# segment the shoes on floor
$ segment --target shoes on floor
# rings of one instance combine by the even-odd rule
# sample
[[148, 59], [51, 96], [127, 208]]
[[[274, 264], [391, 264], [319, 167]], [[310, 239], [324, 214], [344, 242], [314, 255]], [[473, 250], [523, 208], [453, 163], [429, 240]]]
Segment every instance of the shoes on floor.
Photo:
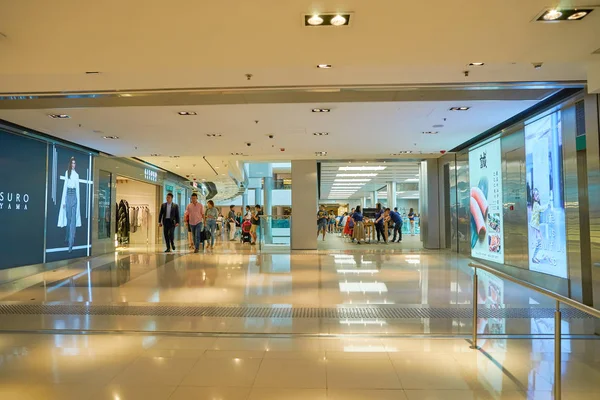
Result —
[[196, 249], [195, 248], [194, 253], [198, 253], [199, 251], [200, 250]]
[[170, 249], [167, 249], [163, 252], [168, 253], [172, 252], [171, 251]]
[[175, 245], [173, 243], [172, 246], [171, 245], [173, 251], [177, 250], [176, 249]]

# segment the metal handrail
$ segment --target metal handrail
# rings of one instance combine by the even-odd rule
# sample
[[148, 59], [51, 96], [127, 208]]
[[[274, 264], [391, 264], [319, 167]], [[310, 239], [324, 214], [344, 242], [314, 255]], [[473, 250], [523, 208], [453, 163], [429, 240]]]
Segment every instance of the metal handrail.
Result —
[[556, 300], [554, 345], [555, 345], [554, 358], [554, 400], [561, 400], [561, 341], [562, 337], [561, 330], [561, 317], [560, 304], [562, 303], [600, 319], [600, 310], [585, 305], [574, 300], [534, 284], [519, 279], [490, 267], [481, 264], [473, 263], [469, 263], [469, 266], [474, 268], [473, 283], [473, 319], [472, 342], [471, 349], [479, 349], [477, 336], [478, 302], [478, 282], [477, 269], [482, 269], [496, 276], [532, 290]]

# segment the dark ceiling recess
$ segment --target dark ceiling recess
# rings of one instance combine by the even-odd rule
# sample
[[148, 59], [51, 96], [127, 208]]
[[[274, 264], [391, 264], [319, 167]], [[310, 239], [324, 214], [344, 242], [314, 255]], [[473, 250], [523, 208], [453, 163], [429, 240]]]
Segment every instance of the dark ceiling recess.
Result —
[[206, 197], [207, 200], [209, 200], [213, 198], [217, 195], [218, 191], [215, 183], [213, 182], [204, 182], [204, 184], [208, 191], [208, 193]]

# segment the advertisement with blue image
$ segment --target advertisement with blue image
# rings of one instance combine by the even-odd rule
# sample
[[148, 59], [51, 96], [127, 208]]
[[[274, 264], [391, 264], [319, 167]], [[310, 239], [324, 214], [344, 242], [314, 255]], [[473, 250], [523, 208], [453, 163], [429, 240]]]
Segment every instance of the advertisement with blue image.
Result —
[[556, 112], [540, 119], [525, 126], [526, 174], [527, 189], [529, 266], [530, 270], [545, 273], [567, 279], [566, 225], [563, 198], [562, 138], [560, 112]]

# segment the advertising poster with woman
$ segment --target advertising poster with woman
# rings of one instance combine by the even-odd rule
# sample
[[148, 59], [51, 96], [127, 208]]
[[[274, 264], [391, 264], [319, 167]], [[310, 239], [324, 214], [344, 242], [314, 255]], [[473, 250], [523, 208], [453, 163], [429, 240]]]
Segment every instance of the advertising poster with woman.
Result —
[[525, 126], [526, 173], [528, 209], [528, 218], [529, 232], [528, 236], [529, 254], [529, 266], [530, 270], [549, 274], [560, 277], [567, 278], [566, 230], [563, 197], [562, 142], [560, 112], [556, 112]]
[[60, 146], [52, 145], [49, 154], [48, 200], [46, 246], [46, 262], [69, 258], [89, 256], [91, 250], [90, 221], [92, 186], [91, 154], [85, 153]]
[[504, 263], [503, 208], [501, 162], [501, 145], [498, 139], [469, 151], [470, 195], [469, 201], [471, 220], [471, 256], [499, 263]]

